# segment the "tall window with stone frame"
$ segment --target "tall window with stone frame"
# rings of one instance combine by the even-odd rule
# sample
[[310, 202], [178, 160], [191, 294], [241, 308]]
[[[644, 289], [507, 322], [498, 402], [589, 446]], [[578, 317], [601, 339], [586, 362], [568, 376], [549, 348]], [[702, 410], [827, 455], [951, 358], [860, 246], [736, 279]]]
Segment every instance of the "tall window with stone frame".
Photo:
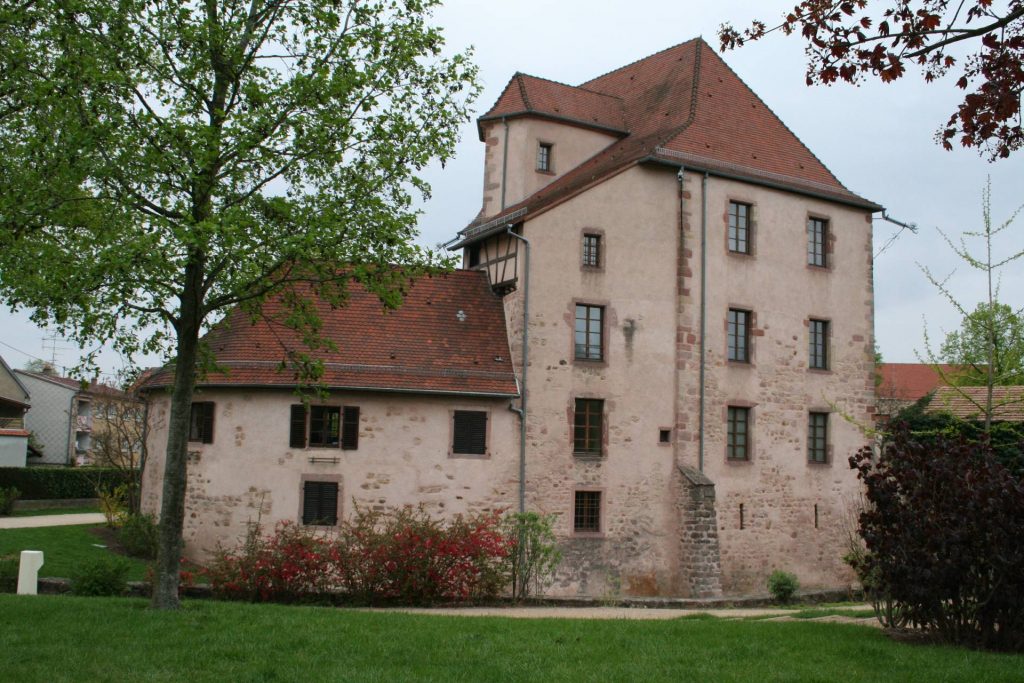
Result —
[[729, 309], [727, 323], [727, 357], [729, 361], [750, 363], [749, 343], [750, 311], [738, 309]]
[[574, 406], [573, 435], [573, 453], [580, 456], [600, 456], [603, 452], [603, 413], [604, 401], [600, 399], [590, 399], [576, 398]]
[[596, 268], [600, 267], [601, 251], [601, 236], [597, 234], [584, 234], [583, 238], [582, 259], [582, 265], [589, 268]]
[[573, 528], [575, 533], [598, 533], [602, 532], [601, 517], [601, 491], [575, 491], [574, 500]]
[[829, 227], [827, 219], [810, 218], [807, 223], [808, 245], [807, 243], [808, 261], [809, 265], [820, 267], [827, 267], [827, 246]]
[[824, 320], [819, 320], [811, 319], [809, 322], [809, 366], [811, 369], [828, 370], [828, 344], [829, 322]]
[[604, 310], [602, 306], [583, 304], [575, 305], [574, 357], [578, 360], [599, 361], [604, 359], [603, 330], [603, 314]]
[[553, 145], [549, 143], [542, 143], [544, 142], [538, 144], [537, 155], [537, 161], [536, 170], [542, 172], [552, 172], [552, 157]]
[[750, 409], [746, 407], [728, 406], [727, 411], [727, 437], [726, 454], [728, 460], [737, 461], [745, 461], [750, 459], [749, 438]]
[[745, 254], [750, 254], [750, 221], [752, 206], [745, 203], [730, 201], [728, 216], [728, 247], [730, 252]]
[[828, 428], [829, 414], [825, 412], [810, 412], [808, 424], [808, 461], [815, 463], [826, 463], [828, 459]]

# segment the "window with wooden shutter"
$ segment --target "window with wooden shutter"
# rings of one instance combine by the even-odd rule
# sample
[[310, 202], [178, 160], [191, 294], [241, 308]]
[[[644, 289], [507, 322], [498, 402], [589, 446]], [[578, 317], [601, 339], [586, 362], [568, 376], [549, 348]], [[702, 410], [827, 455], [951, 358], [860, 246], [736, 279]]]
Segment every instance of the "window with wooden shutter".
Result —
[[463, 454], [486, 455], [486, 441], [487, 411], [472, 411], [454, 410], [453, 443], [452, 450], [453, 454]]
[[289, 446], [293, 448], [306, 448], [306, 423], [307, 411], [304, 405], [291, 405]]
[[215, 403], [211, 402], [192, 402], [190, 410], [190, 423], [189, 436], [188, 440], [191, 442], [199, 442], [208, 444], [213, 442], [214, 412]]
[[340, 438], [341, 409], [337, 406], [311, 406], [309, 410], [310, 420], [309, 438], [308, 443], [310, 447], [339, 447]]
[[303, 525], [328, 526], [335, 526], [338, 522], [337, 510], [339, 494], [339, 486], [337, 482], [305, 481], [303, 489]]
[[345, 406], [343, 410], [342, 429], [341, 446], [343, 450], [358, 450], [359, 424], [360, 410], [358, 406]]

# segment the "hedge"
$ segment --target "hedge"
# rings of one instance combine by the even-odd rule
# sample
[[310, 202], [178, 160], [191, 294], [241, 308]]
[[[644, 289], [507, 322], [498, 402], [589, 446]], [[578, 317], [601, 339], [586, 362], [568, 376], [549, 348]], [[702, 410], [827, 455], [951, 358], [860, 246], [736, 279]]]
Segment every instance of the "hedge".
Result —
[[115, 468], [83, 467], [73, 468], [59, 468], [37, 467], [13, 468], [1, 467], [0, 472], [0, 488], [14, 487], [19, 490], [21, 499], [62, 499], [93, 498], [97, 496], [97, 489], [108, 490], [121, 484], [131, 482], [131, 474]]

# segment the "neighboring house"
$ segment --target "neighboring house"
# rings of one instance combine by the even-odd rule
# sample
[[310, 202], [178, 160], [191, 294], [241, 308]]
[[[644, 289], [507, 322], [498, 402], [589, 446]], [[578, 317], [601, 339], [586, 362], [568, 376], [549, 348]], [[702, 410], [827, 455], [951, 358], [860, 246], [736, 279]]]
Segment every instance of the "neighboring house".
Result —
[[[960, 387], [940, 386], [935, 390], [935, 394], [925, 410], [931, 413], [949, 413], [962, 420], [984, 422], [987, 403], [987, 387], [983, 386]], [[1024, 422], [1024, 386], [993, 386], [992, 407], [992, 422]]]
[[904, 409], [947, 383], [957, 373], [957, 366], [944, 364], [902, 363], [881, 363], [877, 367], [878, 384], [876, 388], [876, 420], [881, 422], [886, 421]]
[[[517, 73], [478, 127], [486, 147], [483, 211], [450, 245], [463, 251], [463, 271], [416, 282], [402, 307], [385, 315], [372, 297], [357, 291], [348, 307], [326, 314], [325, 332], [339, 347], [324, 357], [329, 398], [301, 405], [283, 347], [300, 349], [294, 336], [236, 313], [207, 336], [221, 371], [201, 380], [192, 413], [185, 536], [189, 555], [209, 554], [217, 542], [237, 542], [249, 520], [331, 524], [357, 505], [423, 504], [437, 514], [518, 507], [553, 514], [564, 558], [551, 593], [563, 595], [708, 595], [761, 592], [772, 569], [794, 571], [806, 587], [843, 587], [855, 580], [842, 558], [848, 546], [848, 520], [861, 490], [845, 459], [868, 440], [854, 424], [869, 424], [874, 408], [871, 217], [881, 207], [847, 190], [702, 39], [696, 38], [575, 87]], [[167, 418], [169, 370], [151, 377], [150, 463], [144, 475], [144, 506], [158, 511]], [[520, 440], [517, 410], [525, 403], [525, 440]]]
[[30, 406], [31, 400], [29, 391], [0, 356], [0, 467], [25, 467], [30, 433], [26, 428], [24, 416]]

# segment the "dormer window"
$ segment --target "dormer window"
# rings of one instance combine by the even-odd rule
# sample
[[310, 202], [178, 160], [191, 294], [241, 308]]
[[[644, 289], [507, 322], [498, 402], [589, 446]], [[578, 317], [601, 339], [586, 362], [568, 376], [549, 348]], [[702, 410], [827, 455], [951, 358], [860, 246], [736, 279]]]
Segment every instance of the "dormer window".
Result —
[[544, 142], [538, 144], [537, 159], [537, 171], [542, 172], [550, 173], [553, 171], [552, 162], [552, 151], [553, 145], [550, 143], [542, 143]]

